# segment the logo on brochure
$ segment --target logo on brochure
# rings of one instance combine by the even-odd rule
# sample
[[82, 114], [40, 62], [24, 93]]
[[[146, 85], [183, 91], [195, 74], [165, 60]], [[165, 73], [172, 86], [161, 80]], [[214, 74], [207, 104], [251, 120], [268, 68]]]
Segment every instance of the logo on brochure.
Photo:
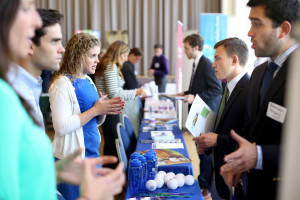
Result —
[[201, 112], [201, 116], [205, 118], [208, 116], [209, 112], [209, 110], [205, 107], [204, 106]]
[[195, 126], [196, 123], [198, 118], [199, 112], [196, 112], [195, 116], [194, 117], [192, 125]]

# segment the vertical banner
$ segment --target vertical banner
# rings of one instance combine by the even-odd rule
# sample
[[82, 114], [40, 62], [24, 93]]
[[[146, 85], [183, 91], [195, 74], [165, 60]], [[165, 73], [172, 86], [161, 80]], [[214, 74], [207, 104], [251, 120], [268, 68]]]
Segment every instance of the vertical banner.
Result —
[[[177, 93], [182, 91], [182, 64], [183, 46], [183, 26], [182, 22], [178, 21], [177, 26]], [[176, 104], [179, 123], [180, 128], [182, 128], [182, 103], [181, 101], [177, 101], [177, 106]]]
[[182, 90], [182, 64], [183, 46], [183, 28], [183, 24], [179, 21], [178, 20], [177, 29], [177, 92], [181, 92]]
[[227, 15], [223, 14], [207, 13], [203, 14], [200, 14], [200, 35], [204, 38], [203, 54], [207, 57], [212, 61], [214, 60], [214, 54], [215, 50], [214, 49], [214, 45], [221, 40], [226, 39], [227, 37]]

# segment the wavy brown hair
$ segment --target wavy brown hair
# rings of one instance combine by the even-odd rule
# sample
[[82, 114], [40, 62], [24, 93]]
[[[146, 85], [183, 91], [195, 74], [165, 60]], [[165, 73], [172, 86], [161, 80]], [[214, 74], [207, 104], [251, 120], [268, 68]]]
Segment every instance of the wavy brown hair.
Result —
[[108, 65], [110, 65], [110, 67], [111, 71], [114, 65], [115, 64], [116, 64], [118, 69], [119, 74], [123, 79], [123, 76], [120, 70], [121, 69], [123, 65], [120, 59], [121, 55], [121, 54], [128, 53], [129, 53], [129, 49], [130, 50], [128, 45], [122, 41], [116, 40], [118, 41], [116, 41], [110, 45], [106, 52], [100, 61], [97, 65], [96, 71], [95, 73], [95, 77], [101, 76], [105, 73], [104, 72]]
[[53, 76], [51, 80], [50, 85], [61, 75], [66, 75], [70, 76], [71, 80], [75, 80], [76, 79], [79, 72], [83, 70], [86, 57], [87, 54], [89, 50], [96, 46], [100, 46], [101, 48], [101, 44], [100, 42], [97, 38], [92, 35], [85, 33], [80, 33], [72, 36], [68, 42], [66, 46], [65, 51], [62, 62], [60, 68]]

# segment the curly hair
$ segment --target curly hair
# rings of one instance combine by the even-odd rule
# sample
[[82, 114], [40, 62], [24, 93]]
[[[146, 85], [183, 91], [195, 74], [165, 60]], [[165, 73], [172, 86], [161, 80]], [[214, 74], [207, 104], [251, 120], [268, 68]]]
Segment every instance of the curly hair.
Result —
[[122, 62], [120, 59], [122, 54], [127, 53], [129, 53], [129, 49], [130, 50], [128, 45], [122, 41], [116, 40], [118, 41], [116, 41], [110, 45], [107, 51], [102, 58], [98, 64], [96, 69], [95, 76], [96, 77], [101, 76], [105, 73], [104, 72], [108, 65], [109, 67], [110, 65], [111, 69], [113, 68], [114, 64], [116, 64], [118, 69], [119, 74], [123, 79], [123, 76], [120, 70], [121, 70], [122, 66]]
[[66, 75], [70, 76], [71, 80], [74, 80], [78, 77], [76, 77], [81, 70], [83, 70], [83, 66], [85, 62], [86, 56], [89, 50], [96, 46], [100, 46], [101, 48], [101, 44], [100, 42], [97, 38], [92, 35], [85, 33], [80, 33], [72, 36], [68, 42], [66, 46], [65, 51], [60, 68], [53, 76], [50, 85], [61, 75]]

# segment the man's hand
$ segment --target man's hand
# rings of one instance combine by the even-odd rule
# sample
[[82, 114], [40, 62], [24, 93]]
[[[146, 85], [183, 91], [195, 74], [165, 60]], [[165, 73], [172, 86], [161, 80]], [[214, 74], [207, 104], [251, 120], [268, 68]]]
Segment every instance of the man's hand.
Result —
[[184, 96], [184, 92], [181, 92], [176, 95], [173, 96]]
[[206, 148], [213, 147], [217, 146], [217, 139], [218, 135], [216, 133], [208, 132], [210, 133], [206, 133], [199, 136], [195, 138], [192, 139], [197, 143], [197, 148], [199, 145], [199, 148]]
[[184, 101], [188, 103], [188, 104], [192, 104], [194, 100], [194, 95], [190, 94], [188, 94], [187, 96], [186, 94], [186, 99], [182, 100]]
[[242, 175], [243, 174], [236, 174], [238, 175], [230, 174], [222, 174], [222, 176], [225, 182], [229, 189], [230, 190], [231, 190], [231, 186], [234, 185], [236, 187], [237, 187], [240, 179]]
[[232, 130], [231, 131], [231, 136], [232, 136], [234, 140], [236, 140], [239, 145], [239, 149], [230, 154], [224, 157], [224, 161], [227, 162], [225, 165], [221, 166], [220, 170], [220, 174], [222, 175], [233, 174], [239, 174], [249, 170], [255, 167], [257, 158], [257, 154], [256, 145], [251, 143], [242, 137], [237, 134]]
[[153, 69], [148, 69], [147, 74], [148, 76], [152, 76], [155, 72], [155, 70]]

